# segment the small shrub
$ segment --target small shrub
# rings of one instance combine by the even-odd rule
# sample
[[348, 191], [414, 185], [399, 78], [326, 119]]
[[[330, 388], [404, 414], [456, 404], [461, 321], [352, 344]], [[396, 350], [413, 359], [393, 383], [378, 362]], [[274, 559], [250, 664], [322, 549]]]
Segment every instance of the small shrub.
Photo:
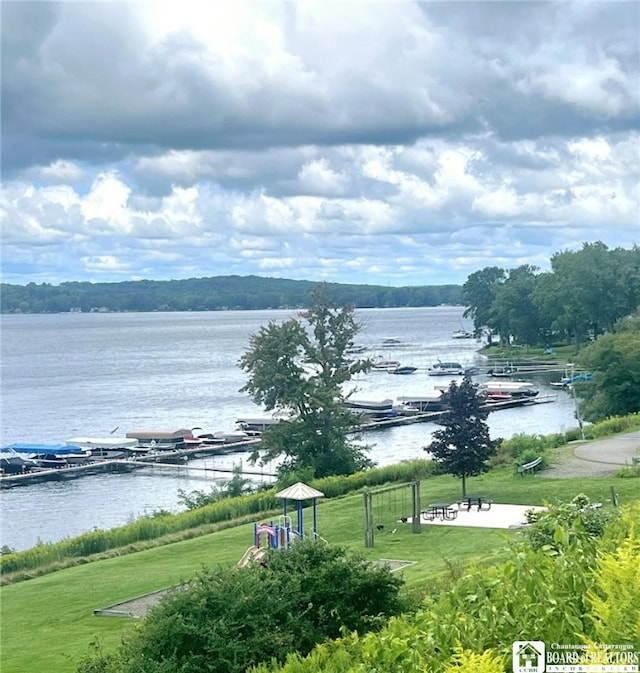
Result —
[[469, 650], [458, 650], [444, 670], [444, 673], [501, 673], [505, 668], [505, 657], [490, 650], [488, 650], [480, 654], [475, 653]]
[[640, 463], [632, 465], [626, 466], [620, 469], [615, 475], [619, 478], [636, 478], [640, 477]]

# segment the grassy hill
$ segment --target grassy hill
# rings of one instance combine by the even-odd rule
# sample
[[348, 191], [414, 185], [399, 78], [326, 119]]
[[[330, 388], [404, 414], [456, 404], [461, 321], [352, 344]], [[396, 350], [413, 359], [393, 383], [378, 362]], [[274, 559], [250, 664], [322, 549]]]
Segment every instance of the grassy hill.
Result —
[[[127, 555], [88, 563], [0, 588], [1, 652], [3, 673], [24, 673], [28, 671], [66, 672], [75, 670], [76, 662], [87, 652], [90, 642], [99, 642], [104, 651], [115, 648], [121, 639], [136, 623], [134, 619], [94, 616], [94, 610], [180, 583], [204, 566], [235, 565], [253, 541], [253, 528], [251, 522], [219, 532]], [[492, 562], [502, 557], [510, 541], [523, 533], [516, 530], [423, 526], [421, 534], [412, 534], [410, 525], [385, 526], [384, 530], [376, 532], [374, 549], [364, 549], [363, 494], [357, 494], [320, 501], [318, 512], [319, 534], [329, 542], [342, 544], [359, 551], [368, 559], [398, 559], [413, 562], [403, 571], [408, 590], [419, 594], [424, 587], [468, 564]], [[637, 479], [622, 479], [615, 477], [568, 479], [547, 479], [543, 475], [520, 477], [510, 468], [503, 468], [470, 480], [469, 489], [484, 494], [498, 503], [536, 505], [558, 500], [569, 500], [578, 493], [585, 493], [593, 500], [609, 504], [611, 487], [615, 489], [623, 503], [640, 499]], [[422, 503], [456, 501], [460, 492], [459, 482], [450, 476], [433, 476], [421, 482]], [[374, 517], [378, 520], [395, 520], [411, 503], [390, 495], [374, 504]]]

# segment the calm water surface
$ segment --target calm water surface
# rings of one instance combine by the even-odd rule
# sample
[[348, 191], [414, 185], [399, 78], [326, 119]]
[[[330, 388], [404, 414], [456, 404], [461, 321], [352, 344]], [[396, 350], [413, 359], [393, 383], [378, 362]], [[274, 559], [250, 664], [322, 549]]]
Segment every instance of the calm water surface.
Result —
[[[232, 430], [239, 415], [263, 415], [240, 389], [247, 379], [236, 363], [248, 347], [249, 336], [271, 320], [280, 321], [296, 315], [290, 311], [229, 312], [125, 314], [74, 314], [2, 316], [1, 335], [2, 372], [1, 445], [17, 442], [64, 442], [73, 436], [124, 436], [127, 431], [139, 427], [185, 428], [200, 427], [207, 431]], [[180, 511], [179, 491], [205, 490], [225, 475], [213, 469], [247, 462], [244, 453], [189, 463], [210, 470], [198, 473], [181, 470], [140, 469], [128, 474], [103, 474], [60, 482], [50, 482], [0, 491], [0, 544], [23, 550], [39, 542], [55, 541], [96, 528], [110, 528], [161, 509]], [[373, 371], [353, 382], [360, 399], [383, 399], [425, 392], [447, 381], [427, 376], [426, 368], [438, 359], [483, 365], [476, 341], [451, 339], [453, 331], [470, 327], [458, 306], [414, 309], [372, 309], [357, 312], [363, 328], [357, 340], [369, 348], [367, 355], [382, 354], [419, 368], [412, 376], [396, 376]], [[508, 437], [518, 432], [541, 433], [560, 432], [575, 426], [574, 402], [562, 391], [555, 402], [493, 413], [488, 419], [493, 437]], [[367, 434], [366, 442], [374, 445], [370, 455], [380, 466], [425, 455], [422, 447], [429, 443], [434, 424], [418, 424]], [[393, 349], [379, 349], [383, 337], [399, 337], [408, 345]], [[554, 392], [546, 380], [538, 379], [542, 394]]]

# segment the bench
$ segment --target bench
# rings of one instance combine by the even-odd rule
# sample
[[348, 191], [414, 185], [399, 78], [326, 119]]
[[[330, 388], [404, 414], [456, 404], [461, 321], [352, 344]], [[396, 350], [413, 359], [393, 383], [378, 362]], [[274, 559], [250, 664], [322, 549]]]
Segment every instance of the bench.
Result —
[[538, 457], [532, 461], [517, 467], [517, 473], [523, 475], [528, 472], [533, 472], [542, 462], [542, 457]]

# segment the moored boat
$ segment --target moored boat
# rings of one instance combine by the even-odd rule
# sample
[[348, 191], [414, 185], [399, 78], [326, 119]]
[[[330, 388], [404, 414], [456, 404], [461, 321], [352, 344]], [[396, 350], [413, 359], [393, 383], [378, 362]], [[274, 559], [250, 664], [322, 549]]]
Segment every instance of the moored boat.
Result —
[[88, 464], [90, 457], [90, 451], [85, 450], [78, 446], [65, 444], [14, 443], [3, 448], [1, 452], [11, 451], [25, 459], [33, 462], [39, 467], [49, 469], [67, 467], [77, 465]]
[[111, 460], [125, 458], [129, 454], [130, 450], [138, 445], [138, 439], [109, 436], [107, 437], [75, 437], [67, 440], [66, 444], [77, 446], [90, 453], [90, 460]]
[[404, 405], [407, 409], [422, 412], [441, 411], [446, 408], [442, 400], [442, 390], [433, 390], [422, 395], [416, 396], [401, 396], [397, 398], [400, 403]]
[[170, 451], [185, 448], [185, 439], [193, 437], [191, 429], [135, 429], [126, 433], [127, 438], [137, 440], [137, 445], [128, 449], [133, 452], [147, 451], [152, 450], [157, 451], [168, 450]]
[[427, 373], [431, 376], [460, 376], [464, 375], [464, 367], [458, 362], [443, 362], [439, 361], [428, 368]]
[[399, 375], [407, 375], [415, 373], [417, 371], [417, 367], [408, 365], [401, 365], [393, 369], [389, 369], [388, 372], [392, 374]]
[[400, 361], [393, 359], [379, 357], [372, 360], [372, 371], [388, 371], [393, 370], [401, 366]]
[[463, 329], [459, 329], [459, 330], [454, 331], [451, 336], [455, 339], [469, 339], [473, 338], [474, 334], [471, 332]]
[[539, 390], [532, 382], [518, 381], [491, 381], [480, 384], [479, 391], [491, 400], [498, 401], [504, 401], [512, 399], [533, 398], [539, 394]]
[[273, 426], [285, 419], [269, 416], [265, 416], [261, 417], [240, 417], [236, 420], [236, 424], [240, 430], [246, 433], [260, 433]]
[[4, 449], [0, 455], [0, 475], [7, 476], [30, 473], [38, 465], [33, 461], [19, 455], [13, 451], [4, 451]]

